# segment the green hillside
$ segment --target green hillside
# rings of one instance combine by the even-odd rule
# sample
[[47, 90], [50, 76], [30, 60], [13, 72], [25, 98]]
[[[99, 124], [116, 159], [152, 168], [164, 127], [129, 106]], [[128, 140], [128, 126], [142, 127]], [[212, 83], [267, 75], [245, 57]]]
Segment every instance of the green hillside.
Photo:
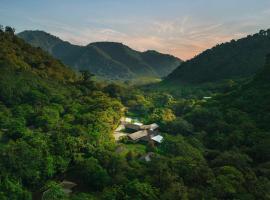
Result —
[[6, 32], [0, 29], [0, 153], [0, 199], [7, 200], [20, 200], [41, 199], [42, 192], [53, 186], [53, 181], [59, 181], [66, 172], [84, 160], [83, 156], [87, 154], [90, 159], [105, 177], [104, 182], [108, 178], [106, 173], [89, 153], [94, 153], [93, 148], [108, 149], [113, 148], [113, 141], [111, 133], [120, 119], [122, 106], [120, 102], [107, 96], [98, 85], [85, 77], [77, 78], [74, 72], [39, 48], [32, 47], [21, 39], [15, 36], [13, 30], [8, 27]]
[[178, 83], [187, 84], [198, 84], [210, 82], [216, 82], [221, 81], [225, 79], [237, 79], [242, 78], [249, 77], [253, 75], [263, 66], [265, 57], [270, 51], [270, 30], [265, 31], [260, 31], [259, 33], [245, 37], [236, 41], [235, 40], [222, 44], [220, 44], [212, 48], [205, 51], [199, 55], [192, 59], [184, 63], [170, 74], [166, 79], [165, 82], [169, 84], [174, 84]]
[[266, 60], [266, 64], [264, 66], [256, 75], [252, 81], [245, 85], [244, 85], [239, 89], [228, 95], [221, 100], [222, 104], [228, 107], [234, 107], [239, 109], [245, 112], [249, 113], [259, 126], [267, 131], [269, 130], [270, 126], [269, 122], [270, 120], [270, 114], [269, 116], [270, 110], [270, 55], [268, 55]]
[[118, 79], [126, 80], [141, 77], [163, 77], [167, 75], [180, 65], [181, 60], [175, 57], [153, 51], [141, 52], [136, 51], [120, 43], [108, 42], [98, 42], [90, 44], [86, 46], [81, 46], [73, 45], [58, 38], [42, 31], [25, 31], [17, 35], [34, 46], [40, 47], [66, 64], [77, 70], [88, 70], [97, 75], [107, 79]]
[[50, 55], [39, 48], [35, 48], [25, 43], [21, 38], [15, 37], [11, 34], [1, 34], [0, 41], [0, 58], [2, 66], [10, 66], [17, 70], [23, 70], [30, 71], [43, 77], [49, 78], [53, 78], [57, 79], [61, 81], [71, 81], [75, 79], [75, 74], [72, 70], [68, 68], [59, 61], [56, 60]]

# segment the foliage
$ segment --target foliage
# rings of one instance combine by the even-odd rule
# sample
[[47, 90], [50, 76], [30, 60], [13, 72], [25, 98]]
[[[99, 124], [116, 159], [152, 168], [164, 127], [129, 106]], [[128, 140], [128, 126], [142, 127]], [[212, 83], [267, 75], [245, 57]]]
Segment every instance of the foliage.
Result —
[[[180, 99], [165, 92], [151, 92], [132, 87], [124, 87], [116, 84], [102, 85], [92, 81], [88, 73], [78, 77], [63, 65], [40, 50], [29, 46], [15, 36], [12, 32], [1, 29], [0, 34], [2, 49], [0, 49], [0, 164], [0, 198], [5, 200], [12, 199], [24, 200], [37, 199], [63, 199], [77, 200], [96, 199], [123, 200], [192, 199], [269, 199], [270, 175], [270, 157], [269, 146], [270, 142], [269, 125], [270, 86], [269, 84], [270, 64], [268, 59], [264, 68], [249, 82], [218, 95], [207, 101], [194, 98]], [[161, 133], [165, 140], [158, 146], [153, 143], [131, 144], [115, 144], [112, 133], [118, 125], [125, 106], [128, 114], [146, 123], [159, 123]], [[64, 179], [77, 183], [73, 193], [68, 197], [60, 184]], [[44, 62], [42, 67], [36, 67], [29, 61], [42, 61], [48, 59], [55, 65]], [[141, 159], [148, 151], [153, 152], [150, 163]]]

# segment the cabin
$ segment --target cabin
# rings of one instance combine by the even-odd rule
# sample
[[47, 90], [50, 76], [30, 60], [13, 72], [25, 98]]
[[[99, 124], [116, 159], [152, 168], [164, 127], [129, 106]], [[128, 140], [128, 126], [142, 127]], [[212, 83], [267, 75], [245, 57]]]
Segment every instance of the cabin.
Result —
[[138, 140], [143, 140], [147, 141], [148, 137], [148, 131], [146, 130], [141, 130], [139, 131], [138, 131], [128, 135], [129, 139], [130, 139], [135, 142], [140, 141]]
[[77, 184], [73, 182], [67, 181], [62, 181], [60, 184], [60, 185], [62, 188], [64, 193], [68, 195], [70, 195], [72, 193], [72, 189], [77, 186]]
[[123, 124], [132, 123], [132, 119], [127, 117], [122, 117], [120, 120], [122, 125]]
[[[158, 144], [160, 144], [162, 142], [163, 138], [162, 136], [158, 134], [159, 125], [155, 123], [149, 124], [150, 125], [145, 125], [142, 123], [138, 122], [134, 122], [135, 120], [130, 119], [132, 118], [122, 117], [120, 126], [115, 130], [114, 135], [116, 141], [119, 141], [121, 137], [127, 136], [130, 140], [134, 142], [143, 141], [149, 141], [151, 140]], [[121, 131], [124, 130], [126, 131]]]
[[140, 160], [147, 162], [150, 162], [155, 155], [153, 152], [150, 152], [140, 157]]
[[204, 99], [202, 100], [208, 100], [212, 99], [212, 97], [206, 96], [202, 98]]
[[159, 144], [161, 144], [163, 140], [163, 136], [159, 135], [157, 135], [153, 137], [150, 139]]
[[126, 129], [137, 130], [138, 131], [142, 129], [141, 126], [142, 128], [143, 124], [138, 122], [134, 122], [136, 123], [130, 123], [125, 125]]
[[125, 129], [125, 126], [121, 124], [116, 128], [115, 132], [119, 132]]
[[158, 129], [159, 128], [158, 124], [154, 123], [153, 124], [147, 125], [143, 125], [142, 124], [141, 129], [147, 130], [151, 130], [154, 131]]
[[142, 141], [146, 141], [153, 140], [154, 142], [159, 144], [162, 143], [163, 138], [162, 136], [157, 134], [157, 132], [150, 130], [141, 130], [136, 132], [135, 132], [128, 135], [127, 135], [130, 140], [134, 142]]

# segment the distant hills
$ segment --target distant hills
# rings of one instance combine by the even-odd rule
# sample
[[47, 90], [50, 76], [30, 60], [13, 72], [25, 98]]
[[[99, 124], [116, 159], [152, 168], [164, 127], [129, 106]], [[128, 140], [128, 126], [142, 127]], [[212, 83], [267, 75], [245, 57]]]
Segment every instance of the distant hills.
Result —
[[198, 84], [210, 82], [216, 82], [227, 79], [236, 79], [249, 77], [253, 75], [264, 65], [265, 57], [270, 51], [270, 28], [266, 31], [261, 31], [257, 33], [238, 40], [237, 41], [233, 40], [229, 42], [217, 45], [211, 49], [205, 51], [199, 55], [188, 61], [182, 64], [167, 77], [164, 83], [173, 85], [181, 83], [182, 84]]
[[88, 70], [98, 76], [108, 79], [119, 79], [126, 80], [141, 77], [165, 77], [181, 64], [181, 60], [173, 56], [164, 54], [154, 51], [148, 51], [142, 52], [136, 51], [121, 43], [109, 42], [100, 42], [92, 43], [86, 46], [80, 46], [71, 44], [43, 31], [25, 31], [18, 34], [18, 36], [22, 38], [33, 46], [41, 48], [60, 60], [64, 63], [76, 70]]

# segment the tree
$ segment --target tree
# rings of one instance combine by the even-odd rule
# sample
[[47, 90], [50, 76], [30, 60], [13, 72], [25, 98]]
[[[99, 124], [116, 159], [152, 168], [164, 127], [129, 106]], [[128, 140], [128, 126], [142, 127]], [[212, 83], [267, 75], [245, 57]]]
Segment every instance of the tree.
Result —
[[109, 181], [109, 177], [105, 169], [104, 169], [99, 165], [98, 160], [92, 157], [89, 158], [84, 160], [75, 165], [75, 166], [73, 169], [72, 173], [75, 179], [80, 179], [78, 180], [83, 182], [83, 184], [84, 184], [91, 188], [92, 190], [103, 189], [108, 182]]
[[245, 193], [245, 191], [243, 187], [244, 179], [243, 175], [240, 171], [233, 167], [229, 166], [223, 166], [223, 167], [217, 169], [217, 175], [216, 179], [213, 183], [213, 191], [215, 192], [215, 196], [219, 198], [220, 199], [234, 199], [237, 195], [241, 193]]
[[94, 195], [84, 193], [80, 193], [78, 194], [72, 195], [71, 200], [95, 200], [98, 199], [93, 196]]
[[33, 199], [31, 197], [30, 191], [29, 193], [25, 188], [24, 189], [20, 182], [8, 177], [1, 177], [0, 180], [0, 199], [3, 200], [29, 200]]
[[191, 135], [189, 134], [193, 133], [194, 128], [193, 125], [188, 122], [182, 118], [181, 117], [177, 117], [175, 120], [171, 121], [166, 124], [165, 129], [168, 133], [175, 135], [179, 134], [186, 135]]
[[91, 81], [92, 77], [94, 77], [94, 74], [93, 74], [87, 70], [81, 70], [80, 72], [82, 76], [83, 82], [87, 83], [87, 82]]
[[111, 188], [107, 188], [107, 189], [103, 191], [103, 199], [106, 200], [154, 200], [158, 200], [159, 193], [158, 189], [157, 189], [153, 187], [149, 184], [144, 182], [141, 182], [137, 180], [133, 180], [128, 183], [129, 184], [119, 186], [115, 186]]
[[9, 26], [6, 26], [5, 28], [5, 32], [9, 34], [14, 35], [15, 33], [15, 29]]
[[4, 29], [3, 25], [0, 25], [0, 33], [3, 33], [4, 31]]
[[68, 200], [68, 197], [63, 190], [61, 186], [56, 183], [52, 182], [51, 182], [48, 187], [48, 190], [43, 193], [42, 200]]
[[134, 159], [134, 155], [133, 151], [129, 151], [126, 155], [127, 162], [128, 161], [132, 161]]
[[249, 167], [252, 161], [250, 157], [247, 155], [243, 153], [241, 153], [237, 151], [227, 151], [225, 152], [224, 152], [215, 158], [211, 163], [214, 167], [228, 166], [232, 166], [238, 169], [239, 170], [244, 170]]
[[151, 162], [148, 163], [147, 168], [148, 179], [150, 180], [151, 184], [162, 191], [163, 191], [170, 187], [171, 184], [177, 181], [177, 177], [178, 178], [176, 174], [172, 172], [172, 171], [169, 165], [168, 167], [169, 159], [163, 157], [152, 158]]
[[168, 189], [163, 192], [160, 199], [165, 200], [173, 200], [171, 199], [178, 200], [188, 200], [188, 196], [187, 187], [185, 187], [183, 183], [177, 182], [173, 183], [172, 183]]

